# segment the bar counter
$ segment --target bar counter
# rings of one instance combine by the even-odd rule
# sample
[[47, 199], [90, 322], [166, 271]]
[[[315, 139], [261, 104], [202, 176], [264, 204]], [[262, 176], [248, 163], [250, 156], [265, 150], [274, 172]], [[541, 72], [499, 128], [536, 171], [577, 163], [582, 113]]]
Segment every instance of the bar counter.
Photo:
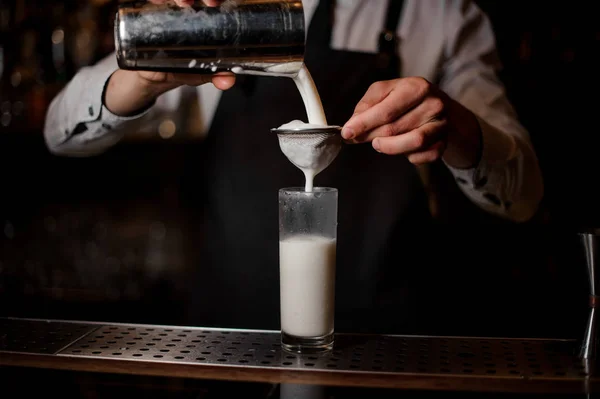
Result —
[[381, 335], [337, 334], [334, 351], [320, 355], [298, 355], [281, 351], [279, 331], [262, 331], [74, 321], [2, 318], [0, 322], [0, 367], [37, 370], [64, 370], [122, 375], [168, 377], [202, 380], [283, 384], [305, 384], [342, 387], [381, 388], [394, 390], [539, 394], [547, 393], [576, 394], [590, 394], [598, 391], [598, 379], [591, 364], [581, 361], [577, 355], [578, 343], [574, 340]]

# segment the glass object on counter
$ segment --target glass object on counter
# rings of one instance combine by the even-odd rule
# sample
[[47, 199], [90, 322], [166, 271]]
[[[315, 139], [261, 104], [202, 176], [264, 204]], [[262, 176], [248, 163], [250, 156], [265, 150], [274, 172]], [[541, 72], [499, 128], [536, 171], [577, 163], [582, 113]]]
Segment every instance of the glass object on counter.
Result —
[[300, 188], [284, 188], [279, 191], [279, 230], [280, 288], [281, 342], [284, 350], [299, 353], [315, 353], [332, 350], [334, 342], [335, 285], [336, 263], [338, 189], [333, 188], [315, 187], [312, 192], [307, 192]]

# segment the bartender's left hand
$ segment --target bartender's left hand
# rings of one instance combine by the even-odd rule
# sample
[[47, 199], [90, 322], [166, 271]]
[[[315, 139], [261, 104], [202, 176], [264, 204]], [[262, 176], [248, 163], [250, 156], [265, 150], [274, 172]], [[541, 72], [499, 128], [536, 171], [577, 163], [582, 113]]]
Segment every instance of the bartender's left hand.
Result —
[[450, 165], [457, 168], [468, 168], [477, 166], [481, 143], [481, 134], [478, 121], [473, 113], [451, 98], [441, 90], [422, 77], [408, 77], [399, 79], [377, 82], [372, 85], [356, 107], [353, 115], [343, 128], [342, 135], [347, 142], [354, 143], [371, 142], [374, 149], [382, 153], [393, 155], [405, 155], [412, 164], [421, 164], [436, 161], [442, 157]]

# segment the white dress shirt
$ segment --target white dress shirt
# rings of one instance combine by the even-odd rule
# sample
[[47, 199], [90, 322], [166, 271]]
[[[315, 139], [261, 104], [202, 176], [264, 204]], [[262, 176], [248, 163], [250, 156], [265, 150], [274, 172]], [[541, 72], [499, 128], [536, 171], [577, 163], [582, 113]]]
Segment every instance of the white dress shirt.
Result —
[[[488, 17], [470, 0], [406, 0], [398, 30], [403, 76], [421, 76], [436, 84], [450, 96], [472, 111], [479, 120], [483, 136], [483, 150], [480, 163], [472, 169], [455, 169], [448, 166], [464, 194], [476, 205], [493, 214], [518, 222], [529, 220], [536, 211], [543, 195], [543, 182], [537, 158], [528, 133], [520, 123], [506, 96], [505, 90], [496, 73], [500, 66], [496, 52], [494, 33]], [[119, 142], [128, 132], [158, 128], [157, 118], [166, 113], [177, 113], [186, 90], [179, 88], [163, 94], [150, 109], [139, 115], [131, 117], [121, 117], [113, 114], [103, 105], [102, 94], [109, 77], [118, 68], [115, 55], [112, 54], [95, 65], [81, 69], [53, 101], [48, 110], [44, 134], [49, 150], [58, 155], [73, 156], [89, 156], [101, 153]], [[337, 0], [334, 27], [331, 46], [335, 49], [370, 53], [377, 52], [379, 35], [384, 24], [388, 0]], [[212, 85], [208, 84], [195, 89], [199, 100], [201, 129], [207, 132], [222, 93]], [[303, 0], [308, 26], [318, 0]], [[306, 119], [305, 115], [299, 115], [298, 119]]]

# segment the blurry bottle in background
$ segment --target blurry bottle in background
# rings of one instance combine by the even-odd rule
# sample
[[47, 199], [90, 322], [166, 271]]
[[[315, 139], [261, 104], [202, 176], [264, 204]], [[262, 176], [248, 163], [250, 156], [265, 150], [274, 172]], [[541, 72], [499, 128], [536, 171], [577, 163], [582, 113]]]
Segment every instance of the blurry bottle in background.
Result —
[[50, 5], [52, 16], [49, 22], [49, 32], [45, 33], [51, 37], [48, 43], [50, 50], [50, 54], [45, 57], [45, 61], [52, 61], [46, 63], [45, 67], [50, 72], [46, 77], [46, 82], [55, 85], [63, 85], [67, 83], [69, 76], [71, 72], [69, 62], [66, 46], [66, 41], [69, 36], [69, 30], [67, 14], [68, 11], [66, 2], [63, 2]]
[[25, 2], [22, 0], [14, 0], [12, 1], [2, 1], [0, 8], [0, 51], [1, 55], [0, 66], [0, 132], [5, 132], [23, 123], [23, 117], [25, 105], [18, 94], [22, 79], [20, 68], [16, 68], [20, 54], [20, 35], [17, 34], [17, 27], [24, 17], [25, 13]]
[[99, 38], [98, 32], [97, 15], [97, 8], [89, 1], [79, 5], [79, 6], [71, 15], [73, 27], [73, 35], [70, 39], [69, 44], [69, 50], [72, 55], [75, 69], [79, 69], [92, 64], [94, 60]]
[[[80, 69], [94, 64], [114, 51], [114, 18], [119, 2], [114, 0], [0, 0], [0, 134], [29, 133], [39, 136], [42, 131], [46, 112], [51, 101]], [[167, 118], [160, 137], [173, 137], [171, 118]]]
[[107, 56], [115, 50], [114, 26], [115, 16], [118, 10], [118, 2], [107, 0], [94, 0], [98, 8], [98, 22], [99, 38], [98, 47], [96, 53], [96, 62]]
[[0, 4], [0, 83], [4, 76], [5, 71], [7, 68], [7, 53], [6, 46], [8, 45], [10, 32], [12, 24], [12, 20], [13, 12], [10, 2], [6, 1], [2, 1]]
[[0, 41], [2, 66], [0, 96], [0, 132], [18, 133], [29, 132], [37, 134], [42, 130], [48, 105], [61, 88], [66, 84], [75, 71], [67, 46], [70, 31], [69, 16], [79, 2], [75, 0], [59, 1], [37, 0], [3, 1], [0, 7]]
[[14, 63], [10, 72], [11, 97], [6, 100], [11, 103], [14, 108], [18, 103], [23, 105], [18, 113], [14, 111], [11, 123], [11, 131], [23, 131], [38, 126], [41, 118], [43, 119], [43, 88], [45, 71], [43, 67], [44, 52], [43, 45], [44, 34], [46, 30], [45, 13], [30, 2], [18, 0], [16, 5], [17, 15], [15, 19], [15, 25], [12, 30]]

